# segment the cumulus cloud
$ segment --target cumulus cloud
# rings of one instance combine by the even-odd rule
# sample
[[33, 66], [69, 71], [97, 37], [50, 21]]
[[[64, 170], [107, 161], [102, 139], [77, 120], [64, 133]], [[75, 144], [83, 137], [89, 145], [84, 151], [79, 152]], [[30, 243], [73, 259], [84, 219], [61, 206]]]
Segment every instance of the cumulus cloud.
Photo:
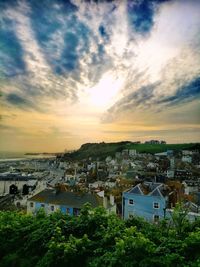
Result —
[[[186, 5], [184, 1], [174, 1], [158, 0], [146, 1], [142, 0], [114, 1], [63, 1], [59, 0], [55, 1], [14, 0], [1, 2], [0, 35], [0, 75], [1, 87], [4, 94], [3, 100], [9, 104], [21, 108], [42, 110], [41, 106], [49, 100], [64, 99], [76, 102], [80, 98], [81, 92], [88, 91], [96, 85], [107, 72], [124, 81], [119, 94], [118, 101], [112, 105], [104, 116], [104, 121], [111, 121], [119, 113], [125, 110], [149, 108], [156, 105], [169, 105], [194, 99], [198, 95], [199, 89], [199, 42], [193, 43], [198, 38], [192, 35], [188, 39], [186, 34], [182, 33], [183, 37], [179, 38], [180, 27], [174, 17], [169, 20], [169, 14], [173, 8], [179, 15], [179, 10], [182, 6]], [[186, 21], [185, 29], [190, 28], [190, 32], [195, 33], [196, 29], [200, 23], [198, 17], [189, 15], [193, 9], [193, 4], [180, 17], [180, 22], [188, 14], [188, 22]], [[170, 34], [167, 30], [167, 25], [175, 28], [176, 35]], [[177, 51], [177, 45], [180, 45], [184, 52]], [[174, 41], [176, 48], [171, 47]], [[164, 31], [167, 36], [162, 36]], [[167, 41], [167, 49], [164, 48]], [[198, 4], [195, 9], [200, 8]]]
[[138, 109], [145, 110], [149, 110], [160, 111], [164, 108], [182, 104], [186, 102], [192, 101], [199, 98], [200, 94], [200, 54], [194, 49], [185, 49], [178, 56], [170, 61], [166, 65], [161, 71], [160, 79], [154, 83], [148, 83], [147, 85], [139, 87], [135, 90], [130, 93], [130, 91], [111, 107], [107, 111], [102, 118], [102, 122], [110, 122], [114, 120], [121, 113], [125, 111], [129, 111]]

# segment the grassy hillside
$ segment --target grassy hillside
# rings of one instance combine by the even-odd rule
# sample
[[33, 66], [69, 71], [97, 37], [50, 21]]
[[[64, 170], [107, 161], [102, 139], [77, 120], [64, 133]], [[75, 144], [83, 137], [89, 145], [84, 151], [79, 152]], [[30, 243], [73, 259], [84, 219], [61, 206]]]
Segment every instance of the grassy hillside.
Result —
[[144, 153], [158, 153], [163, 152], [169, 150], [179, 151], [180, 150], [189, 150], [200, 149], [200, 144], [196, 144], [192, 143], [190, 144], [152, 144], [132, 144], [127, 147], [138, 150], [137, 151], [137, 152]]
[[142, 153], [153, 153], [151, 154], [162, 152], [169, 150], [179, 151], [180, 150], [189, 150], [200, 149], [200, 145], [199, 143], [195, 144], [196, 143], [186, 144], [135, 144], [131, 142], [127, 141], [123, 141], [125, 142], [109, 143], [87, 143], [82, 145], [79, 150], [76, 151], [71, 153], [66, 153], [65, 156], [67, 158], [80, 160], [79, 159], [89, 158], [87, 157], [98, 158], [103, 159], [109, 155], [114, 156], [116, 152], [120, 152], [125, 149], [136, 149], [137, 152]]

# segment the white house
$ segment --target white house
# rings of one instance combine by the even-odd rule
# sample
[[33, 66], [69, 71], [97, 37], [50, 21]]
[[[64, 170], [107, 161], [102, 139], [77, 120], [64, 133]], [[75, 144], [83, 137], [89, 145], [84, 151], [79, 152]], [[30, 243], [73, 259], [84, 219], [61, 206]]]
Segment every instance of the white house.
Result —
[[182, 157], [182, 162], [191, 163], [192, 163], [192, 157], [189, 155], [185, 155], [183, 156]]
[[11, 174], [7, 175], [0, 175], [0, 195], [4, 195], [9, 194], [13, 185], [15, 186], [17, 191], [22, 193], [23, 187], [25, 184], [30, 187], [34, 187], [32, 186], [36, 185], [37, 181], [34, 177], [24, 176], [23, 176], [16, 174]]

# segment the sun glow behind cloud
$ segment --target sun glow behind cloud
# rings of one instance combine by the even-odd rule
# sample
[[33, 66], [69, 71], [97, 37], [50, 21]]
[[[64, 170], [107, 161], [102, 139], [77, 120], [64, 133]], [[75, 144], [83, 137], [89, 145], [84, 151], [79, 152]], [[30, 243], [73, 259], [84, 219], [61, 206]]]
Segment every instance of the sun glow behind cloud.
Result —
[[102, 77], [98, 83], [93, 87], [89, 89], [89, 101], [91, 105], [96, 106], [102, 108], [102, 110], [104, 110], [116, 102], [119, 98], [120, 89], [122, 89], [124, 82], [124, 78], [122, 77], [114, 77], [116, 76], [109, 72], [106, 72]]
[[[169, 1], [160, 0], [144, 1], [86, 1], [61, 1], [57, 0], [52, 4], [48, 1], [21, 0], [17, 1], [13, 0], [12, 6], [8, 1], [0, 2], [0, 20], [1, 24], [0, 33], [0, 85], [2, 93], [1, 102], [2, 106], [0, 126], [2, 141], [2, 150], [12, 145], [17, 150], [26, 148], [26, 144], [41, 145], [47, 150], [55, 149], [56, 144], [52, 145], [54, 139], [58, 144], [58, 150], [62, 150], [67, 141], [67, 147], [76, 147], [84, 142], [97, 141], [117, 141], [123, 139], [163, 138], [173, 142], [179, 140], [174, 129], [176, 122], [185, 141], [198, 140], [198, 111], [200, 64], [200, 44], [199, 35], [200, 21], [199, 17], [200, 1], [173, 0]], [[46, 138], [46, 143], [41, 141], [43, 133]], [[31, 130], [27, 131], [27, 124]]]

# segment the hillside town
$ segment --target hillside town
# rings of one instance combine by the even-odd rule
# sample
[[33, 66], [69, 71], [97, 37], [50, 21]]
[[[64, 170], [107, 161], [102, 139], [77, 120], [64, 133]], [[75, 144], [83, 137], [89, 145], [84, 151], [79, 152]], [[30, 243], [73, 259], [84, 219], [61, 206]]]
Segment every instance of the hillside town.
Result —
[[[65, 213], [75, 216], [79, 215], [81, 209], [85, 203], [89, 203], [93, 207], [103, 206], [109, 213], [115, 213], [120, 217], [124, 219], [128, 219], [134, 216], [143, 217], [145, 220], [156, 223], [165, 218], [169, 218], [175, 206], [178, 202], [182, 202], [187, 210], [189, 218], [192, 220], [200, 216], [200, 152], [198, 149], [190, 150], [169, 150], [159, 153], [142, 153], [130, 148], [115, 152], [114, 156], [108, 155], [103, 159], [91, 157], [70, 160], [65, 158], [65, 154], [58, 155], [53, 158], [46, 158], [0, 162], [0, 210], [23, 210], [29, 213], [36, 214], [42, 207], [48, 215], [58, 210]], [[151, 140], [146, 142], [153, 144], [165, 144], [164, 141]]]

